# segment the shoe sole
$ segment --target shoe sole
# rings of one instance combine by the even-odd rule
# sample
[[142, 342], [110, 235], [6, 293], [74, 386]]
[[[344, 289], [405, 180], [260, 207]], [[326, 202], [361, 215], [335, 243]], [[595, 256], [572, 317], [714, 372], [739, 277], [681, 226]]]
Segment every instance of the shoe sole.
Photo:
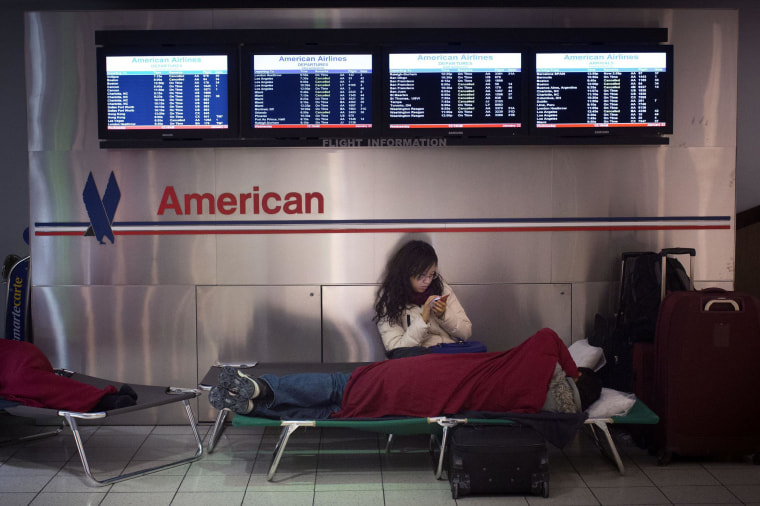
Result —
[[257, 385], [249, 378], [241, 376], [238, 369], [229, 366], [225, 366], [220, 373], [219, 378], [219, 383], [222, 387], [234, 392], [247, 399], [252, 399], [257, 390]]
[[231, 391], [218, 385], [213, 387], [209, 393], [209, 402], [216, 410], [229, 409], [238, 414], [246, 414], [250, 413], [250, 399], [236, 395]]

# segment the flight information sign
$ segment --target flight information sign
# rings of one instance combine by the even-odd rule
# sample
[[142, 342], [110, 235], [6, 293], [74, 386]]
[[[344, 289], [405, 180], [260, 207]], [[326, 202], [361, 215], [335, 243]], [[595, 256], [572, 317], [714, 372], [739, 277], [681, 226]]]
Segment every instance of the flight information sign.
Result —
[[388, 55], [389, 83], [388, 106], [390, 129], [418, 128], [518, 128], [522, 127], [521, 112], [521, 53], [456, 53], [392, 53]]
[[107, 130], [196, 129], [229, 129], [228, 78], [228, 55], [151, 55], [147, 56], [106, 56], [106, 69]]
[[536, 128], [666, 127], [667, 87], [667, 54], [663, 52], [652, 52], [562, 53], [536, 53]]
[[371, 128], [373, 119], [372, 102], [372, 54], [308, 54], [268, 55], [253, 54], [251, 64], [251, 126], [255, 129], [312, 128]]

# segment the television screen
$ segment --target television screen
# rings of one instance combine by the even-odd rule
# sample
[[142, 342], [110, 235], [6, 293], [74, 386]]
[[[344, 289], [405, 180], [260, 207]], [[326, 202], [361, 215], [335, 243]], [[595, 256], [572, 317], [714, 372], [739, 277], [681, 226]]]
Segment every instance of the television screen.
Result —
[[236, 58], [233, 50], [213, 50], [206, 48], [184, 48], [180, 50], [173, 48], [99, 49], [99, 131], [101, 139], [155, 139], [228, 137], [237, 135], [237, 93]]
[[520, 52], [445, 52], [392, 52], [387, 54], [387, 96], [385, 101], [388, 125], [391, 134], [426, 130], [429, 135], [466, 135], [470, 132], [481, 134], [488, 131], [509, 131], [510, 135], [523, 126], [522, 111], [522, 57]]
[[658, 46], [647, 50], [633, 49], [618, 51], [597, 49], [578, 51], [567, 51], [537, 52], [535, 58], [535, 127], [538, 132], [554, 131], [558, 136], [567, 133], [574, 135], [603, 135], [619, 133], [653, 135], [672, 133], [672, 46]]
[[345, 53], [331, 52], [288, 54], [262, 54], [249, 51], [249, 83], [246, 87], [250, 104], [246, 135], [259, 136], [329, 136], [333, 132], [355, 135], [363, 130], [368, 131], [373, 128], [373, 55], [369, 53]]

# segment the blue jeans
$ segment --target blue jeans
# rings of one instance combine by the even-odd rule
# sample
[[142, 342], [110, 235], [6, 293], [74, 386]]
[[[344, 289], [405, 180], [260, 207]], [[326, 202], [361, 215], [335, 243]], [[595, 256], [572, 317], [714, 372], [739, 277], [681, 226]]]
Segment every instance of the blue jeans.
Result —
[[343, 392], [351, 374], [335, 372], [337, 373], [305, 373], [280, 376], [268, 374], [262, 375], [259, 379], [267, 383], [273, 392], [273, 397], [271, 401], [264, 403], [256, 403], [251, 415], [278, 419], [301, 420], [328, 419], [331, 414], [340, 410]]

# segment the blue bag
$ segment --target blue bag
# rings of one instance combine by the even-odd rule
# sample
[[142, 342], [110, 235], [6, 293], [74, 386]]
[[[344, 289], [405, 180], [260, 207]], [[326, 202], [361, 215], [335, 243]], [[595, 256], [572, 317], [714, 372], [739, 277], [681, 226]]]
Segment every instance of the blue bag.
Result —
[[442, 343], [429, 348], [431, 353], [442, 353], [446, 354], [463, 353], [483, 353], [488, 351], [486, 345], [478, 341], [468, 341], [460, 340], [455, 343]]

